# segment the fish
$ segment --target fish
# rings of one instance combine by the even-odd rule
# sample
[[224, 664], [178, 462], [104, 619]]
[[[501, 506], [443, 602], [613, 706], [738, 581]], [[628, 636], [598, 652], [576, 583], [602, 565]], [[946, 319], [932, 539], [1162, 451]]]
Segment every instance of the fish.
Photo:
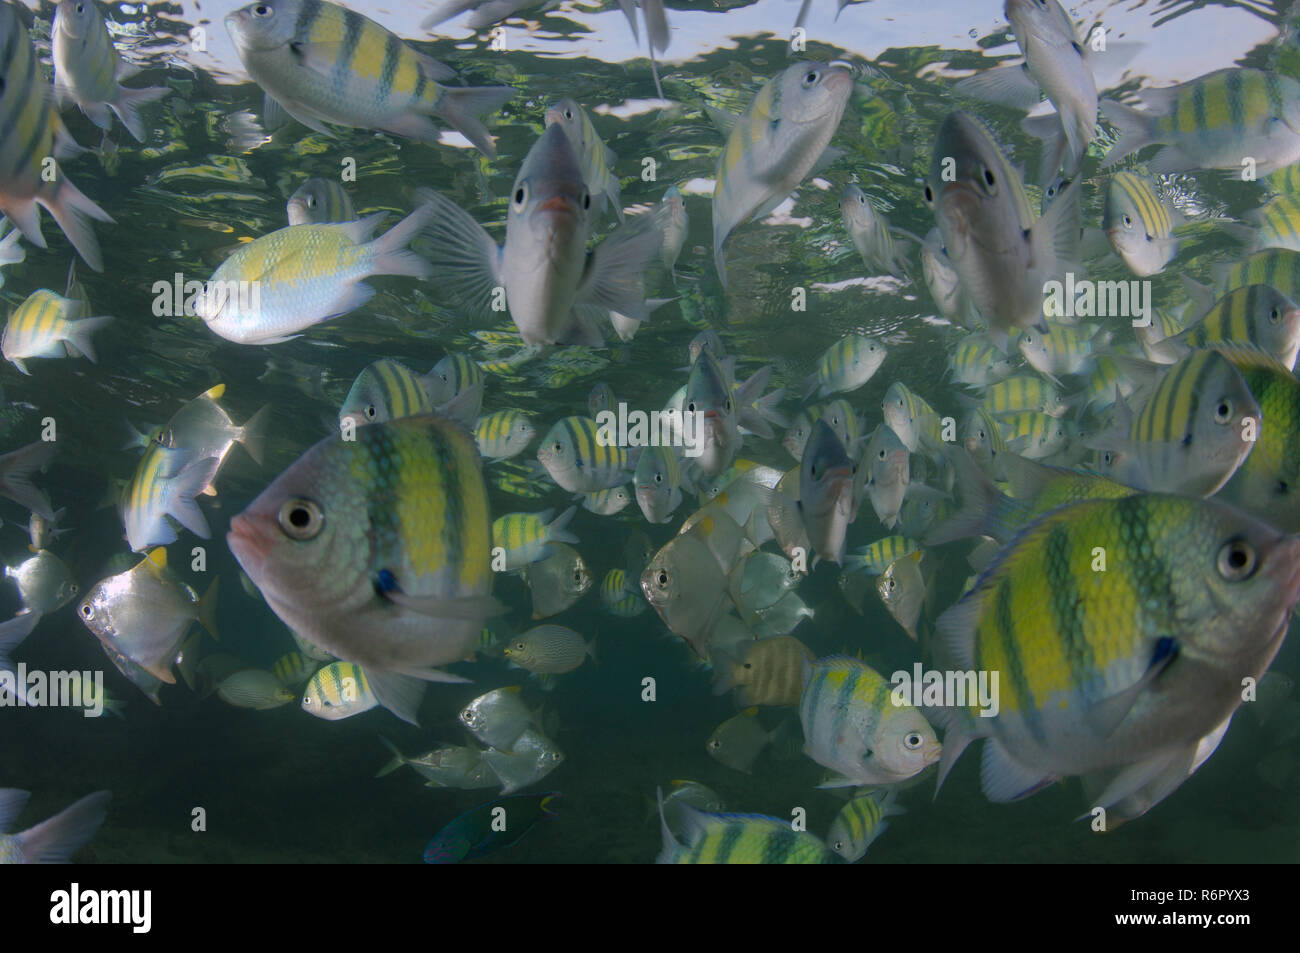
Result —
[[197, 450], [166, 447], [155, 440], [150, 443], [123, 491], [120, 502], [125, 536], [132, 551], [141, 552], [153, 546], [170, 544], [179, 536], [169, 517], [200, 538], [210, 538], [208, 521], [195, 500], [212, 484], [222, 461], [220, 456], [201, 456]]
[[804, 662], [813, 662], [813, 655], [803, 643], [787, 634], [743, 643], [736, 654], [713, 651], [715, 673], [714, 694], [719, 695], [731, 690], [738, 707], [749, 708], [756, 706], [793, 706], [798, 704], [802, 693], [802, 669]]
[[602, 214], [607, 201], [612, 206], [620, 222], [625, 219], [621, 201], [619, 180], [613, 169], [618, 158], [601, 139], [586, 111], [572, 98], [564, 98], [545, 111], [544, 120], [546, 126], [559, 125], [567, 136], [578, 159], [584, 181], [590, 193], [595, 197], [594, 219]]
[[865, 385], [875, 374], [887, 356], [887, 349], [877, 339], [859, 334], [850, 334], [834, 344], [819, 358], [816, 371], [805, 379], [805, 399], [828, 397], [833, 394], [851, 392]]
[[226, 544], [282, 622], [322, 649], [363, 667], [378, 702], [412, 724], [427, 681], [461, 681], [435, 667], [472, 656], [484, 620], [503, 611], [492, 596], [491, 529], [480, 460], [472, 436], [456, 423], [430, 414], [359, 427], [351, 441], [334, 434], [313, 445], [231, 521]]
[[917, 541], [898, 535], [885, 537], [855, 551], [846, 560], [846, 570], [860, 570], [872, 575], [880, 575], [895, 561], [918, 550], [921, 544]]
[[[353, 222], [288, 226], [239, 246], [216, 270], [193, 303], [193, 310], [217, 336], [242, 344], [274, 344], [293, 339], [303, 330], [360, 308], [373, 296], [375, 290], [361, 279], [376, 275], [399, 275], [425, 279], [432, 274], [430, 264], [406, 247], [435, 212], [430, 207], [420, 206], [377, 239], [371, 237], [388, 213], [382, 211]], [[321, 3], [325, 0], [302, 0]]]
[[429, 117], [436, 114], [490, 158], [496, 154], [492, 139], [478, 117], [497, 109], [516, 94], [512, 87], [456, 87], [441, 85], [456, 75], [448, 67], [417, 51], [376, 22], [348, 8], [322, 0], [260, 0], [228, 14], [223, 20], [245, 69], [267, 95], [264, 119], [268, 126], [276, 127], [280, 110], [316, 132], [329, 135], [324, 123], [387, 132], [435, 145], [442, 135]]
[[318, 668], [318, 660], [299, 652], [290, 652], [280, 657], [272, 667], [272, 672], [284, 685], [292, 687], [302, 684], [309, 680]]
[[[431, 399], [438, 405], [445, 405], [465, 393], [472, 392], [484, 382], [483, 370], [478, 363], [466, 354], [449, 352], [435, 364], [428, 375], [421, 380]], [[471, 417], [477, 417], [478, 411], [477, 406]]]
[[1010, 329], [1044, 326], [1044, 285], [1069, 269], [1077, 256], [1082, 223], [1075, 189], [1058, 197], [1041, 217], [1034, 216], [1022, 179], [986, 126], [971, 114], [959, 110], [949, 113], [940, 127], [924, 192], [925, 203], [934, 211], [943, 246], [975, 308], [987, 320], [992, 341], [1005, 351]]
[[982, 389], [992, 386], [1013, 374], [1015, 370], [1012, 361], [999, 350], [984, 334], [972, 334], [962, 339], [954, 346], [950, 355], [949, 366], [952, 371], [954, 382]]
[[507, 660], [536, 674], [563, 674], [581, 667], [589, 656], [595, 661], [595, 638], [589, 643], [585, 641], [581, 634], [571, 629], [556, 625], [543, 625], [535, 627], [508, 641], [503, 653]]
[[1007, 444], [997, 420], [989, 411], [986, 404], [972, 408], [963, 421], [960, 433], [961, 443], [985, 472], [996, 478], [1002, 474], [1001, 459], [1008, 451]]
[[728, 578], [729, 591], [742, 617], [747, 618], [757, 611], [768, 608], [797, 586], [807, 573], [793, 567], [792, 562], [777, 554], [755, 550], [739, 561], [731, 571]]
[[865, 855], [870, 846], [889, 826], [885, 818], [906, 812], [896, 804], [895, 787], [883, 792], [878, 791], [859, 797], [854, 797], [847, 802], [833, 821], [826, 838], [828, 847], [847, 862], [855, 863]]
[[689, 217], [682, 194], [676, 185], [671, 185], [666, 191], [661, 203], [665, 210], [661, 218], [664, 240], [661, 252], [661, 259], [675, 279], [675, 268], [689, 231]]
[[1008, 450], [1034, 460], [1049, 458], [1063, 452], [1070, 446], [1072, 438], [1076, 435], [1076, 429], [1072, 421], [1059, 419], [1050, 415], [1036, 411], [1025, 411], [1001, 416], [998, 425]]
[[[996, 713], [982, 718], [975, 699], [928, 708], [945, 730], [939, 786], [971, 740], [986, 738], [981, 780], [985, 796], [996, 803], [1022, 798], [1065, 776], [1083, 776], [1089, 806], [1107, 810], [1107, 827], [1143, 813], [1181, 784], [1213, 749], [1242, 698], [1242, 677], [1260, 677], [1276, 654], [1300, 591], [1300, 541], [1218, 501], [1161, 494], [1138, 494], [1118, 499], [1085, 501], [1053, 510], [1029, 526], [1003, 550], [970, 591], [936, 621], [936, 668], [1001, 672]], [[1106, 572], [1094, 571], [1099, 548], [1106, 558]]]
[[558, 421], [546, 432], [540, 443], [536, 456], [557, 486], [572, 493], [585, 494], [621, 485], [631, 480], [628, 450], [607, 439], [605, 431], [592, 418], [571, 415]]
[[[1078, 40], [1073, 21], [1057, 0], [1006, 0], [1005, 12], [1026, 61], [1021, 65], [999, 67], [958, 82], [954, 87], [960, 92], [986, 100], [1027, 109], [1037, 104], [1039, 88], [1056, 108], [1056, 113], [1023, 122], [1025, 130], [1044, 139], [1043, 179], [1050, 178], [1063, 163], [1068, 176], [1076, 176], [1098, 125], [1098, 93], [1090, 62], [1090, 46]], [[1108, 50], [1108, 58], [1116, 54]]]
[[605, 516], [613, 515], [623, 510], [632, 502], [633, 497], [624, 485], [597, 491], [585, 495], [583, 501], [583, 508], [598, 515]]
[[1241, 234], [1248, 242], [1248, 247], [1253, 251], [1269, 248], [1281, 248], [1300, 252], [1300, 205], [1295, 194], [1277, 195], [1259, 208], [1246, 213], [1245, 217], [1252, 225], [1242, 227]]
[[1207, 496], [1222, 488], [1253, 448], [1246, 428], [1258, 425], [1260, 408], [1238, 370], [1218, 351], [1197, 351], [1167, 369], [1143, 408], [1135, 416], [1124, 401], [1117, 401], [1115, 427], [1085, 441], [1092, 449], [1112, 451], [1123, 455], [1123, 463], [1116, 468], [1114, 479], [1148, 491]]
[[529, 417], [521, 411], [514, 409], [505, 409], [479, 418], [474, 430], [480, 453], [487, 461], [498, 461], [512, 458], [523, 452], [537, 435], [537, 430]]
[[840, 206], [846, 229], [854, 246], [868, 268], [876, 269], [876, 273], [905, 276], [907, 261], [907, 242], [895, 244], [888, 221], [874, 209], [869, 198], [858, 185], [849, 184], [840, 198]]
[[508, 206], [505, 241], [501, 246], [467, 213], [446, 196], [421, 188], [415, 196], [435, 209], [425, 236], [436, 279], [468, 313], [492, 315], [504, 288], [504, 303], [525, 344], [579, 343], [600, 347], [604, 342], [598, 325], [610, 310], [635, 321], [645, 321], [651, 312], [643, 289], [646, 269], [661, 249], [663, 240], [656, 212], [627, 221], [587, 253], [592, 219], [592, 199], [570, 139], [559, 124], [549, 125], [529, 150], [514, 182]]
[[683, 500], [682, 483], [683, 477], [676, 450], [658, 445], [644, 448], [640, 456], [633, 478], [635, 498], [642, 513], [649, 523], [667, 523]]
[[1231, 67], [1210, 72], [1171, 87], [1142, 90], [1138, 97], [1144, 107], [1143, 111], [1108, 98], [1101, 101], [1102, 112], [1121, 134], [1102, 159], [1102, 169], [1109, 168], [1121, 159], [1154, 143], [1163, 146], [1147, 163], [1151, 172], [1159, 174], [1204, 169], [1241, 170], [1243, 156], [1253, 157], [1255, 173], [1262, 176], [1300, 161], [1300, 84], [1292, 78], [1265, 70]]
[[163, 448], [191, 453], [196, 460], [217, 459], [217, 469], [202, 493], [215, 496], [212, 482], [234, 444], [238, 442], [256, 463], [262, 463], [266, 429], [271, 407], [266, 404], [241, 425], [235, 425], [229, 413], [216, 402], [225, 394], [225, 384], [218, 384], [184, 404], [159, 431], [155, 439]]
[[[664, 822], [675, 835], [680, 835], [683, 820], [681, 806], [686, 805], [705, 812], [720, 812], [725, 810], [725, 805], [721, 797], [709, 787], [698, 782], [687, 780], [674, 780], [669, 783], [669, 791], [663, 797], [663, 808]], [[651, 800], [649, 816], [653, 817], [657, 812], [656, 804]]]
[[452, 788], [470, 790], [496, 786], [500, 781], [483, 760], [481, 750], [472, 746], [444, 746], [413, 758], [405, 757], [387, 738], [379, 738], [393, 754], [393, 758], [377, 772], [376, 777], [382, 777], [405, 765], [410, 767], [426, 781], [427, 786], [437, 788]]
[[86, 796], [40, 824], [16, 834], [6, 834], [30, 797], [29, 792], [17, 789], [0, 789], [0, 864], [45, 863], [67, 863], [73, 855], [94, 837], [105, 820], [111, 791], [99, 791]]
[[286, 217], [289, 225], [341, 223], [358, 220], [351, 198], [340, 183], [332, 179], [314, 177], [307, 180], [294, 191], [286, 205]]
[[638, 588], [635, 575], [619, 568], [608, 570], [602, 581], [600, 593], [602, 603], [606, 609], [616, 616], [630, 618], [639, 615], [648, 608], [647, 600]]
[[1296, 492], [1300, 482], [1300, 384], [1286, 366], [1269, 355], [1248, 347], [1216, 345], [1215, 350], [1223, 355], [1240, 373], [1260, 411], [1252, 449], [1216, 496], [1287, 532], [1300, 532], [1300, 503]]
[[423, 857], [424, 863], [435, 864], [454, 863], [487, 855], [514, 845], [538, 823], [556, 816], [555, 803], [561, 796], [557, 791], [540, 794], [503, 796], [460, 815], [440, 830], [425, 847]]
[[275, 674], [260, 669], [246, 669], [228, 676], [217, 688], [218, 697], [232, 706], [257, 710], [269, 710], [295, 701], [297, 696], [284, 685]]
[[920, 248], [923, 278], [933, 300], [943, 317], [960, 327], [981, 326], [974, 312], [974, 304], [962, 285], [961, 277], [943, 245], [943, 240], [937, 225], [929, 230]]
[[813, 760], [837, 773], [820, 788], [892, 784], [904, 781], [940, 759], [941, 746], [925, 716], [909, 704], [894, 704], [889, 682], [861, 661], [843, 656], [830, 656], [804, 666], [800, 714], [805, 739], [804, 752]]
[[22, 611], [48, 614], [64, 606], [78, 595], [79, 587], [67, 565], [57, 556], [47, 550], [40, 550], [16, 566], [4, 565], [4, 576], [14, 580], [23, 604]]
[[594, 385], [589, 395], [587, 404], [590, 418], [595, 419], [601, 411], [616, 411], [618, 404], [611, 387], [603, 381]]
[[83, 151], [70, 137], [58, 114], [37, 63], [37, 56], [28, 32], [11, 4], [0, 6], [0, 35], [5, 56], [0, 67], [6, 81], [0, 93], [0, 143], [0, 213], [4, 214], [26, 240], [42, 250], [48, 246], [41, 230], [39, 206], [47, 210], [84, 261], [97, 272], [104, 270], [102, 256], [90, 219], [113, 224], [114, 220], [98, 205], [81, 192], [60, 168], [57, 175], [47, 175], [47, 158], [66, 159]]
[[364, 670], [357, 664], [339, 661], [331, 663], [318, 670], [308, 682], [301, 700], [301, 708], [308, 713], [326, 720], [339, 720], [371, 710], [380, 704], [370, 685]]
[[738, 426], [737, 409], [727, 375], [721, 364], [711, 351], [704, 350], [692, 366], [686, 387], [683, 412], [693, 414], [696, 422], [696, 440], [694, 466], [707, 476], [715, 476], [730, 466], [743, 442]]
[[527, 565], [524, 570], [524, 577], [532, 597], [533, 620], [540, 619], [555, 615], [574, 604], [593, 585], [594, 579], [590, 570], [577, 550], [561, 542], [549, 542], [551, 553], [547, 558]]
[[167, 569], [166, 549], [158, 548], [151, 551], [130, 570], [102, 579], [91, 588], [78, 606], [78, 613], [83, 623], [110, 653], [119, 653], [165, 684], [176, 684], [172, 668], [185, 634], [195, 621], [216, 638], [215, 610], [218, 578], [214, 577], [203, 597], [199, 598], [192, 588], [176, 579]]
[[822, 417], [813, 425], [813, 432], [805, 449], [800, 471], [798, 511], [812, 547], [816, 554], [839, 565], [843, 565], [845, 536], [856, 512], [853, 490], [857, 466], [850, 458], [839, 438]]
[[503, 571], [514, 571], [547, 558], [552, 554], [551, 542], [579, 543], [577, 537], [566, 529], [576, 511], [576, 507], [571, 506], [552, 521], [552, 509], [537, 514], [515, 513], [499, 517], [492, 523], [492, 544], [495, 555], [499, 551], [504, 560]]
[[723, 247], [730, 234], [743, 223], [766, 216], [795, 189], [823, 155], [839, 125], [853, 89], [852, 73], [847, 69], [818, 62], [807, 61], [791, 64], [763, 85], [731, 129], [718, 161], [713, 198], [713, 244], [715, 265], [724, 290], [728, 286]]
[[466, 11], [472, 11], [463, 23], [469, 28], [479, 30], [504, 20], [521, 11], [536, 7], [541, 12], [551, 9], [558, 5], [556, 0], [477, 0], [444, 0], [435, 7], [435, 11], [421, 22], [421, 29], [426, 31]]
[[398, 418], [433, 413], [435, 406], [424, 384], [424, 380], [400, 362], [390, 359], [381, 359], [366, 366], [355, 379], [339, 411], [340, 428], [349, 420], [356, 426], [384, 422]]
[[94, 124], [104, 130], [112, 129], [111, 115], [115, 113], [137, 142], [143, 142], [145, 137], [144, 123], [139, 114], [140, 107], [163, 98], [172, 91], [166, 86], [133, 89], [122, 86], [120, 80], [136, 70], [122, 61], [110, 38], [101, 12], [94, 0], [59, 0], [52, 23], [51, 38], [55, 95], [59, 100], [72, 99]]
[[[1062, 399], [1059, 389], [1044, 378], [1033, 374], [1018, 374], [992, 384], [985, 390], [981, 404], [991, 414], [1001, 416], [1028, 411], [1043, 413], [1055, 417], [1065, 416], [1070, 406]], [[1020, 335], [1018, 343], [1034, 331]], [[1046, 347], [1038, 346], [1037, 351], [1045, 351]], [[1027, 345], [1029, 350], [1034, 351], [1035, 345]]]
[[1094, 353], [1109, 342], [1109, 332], [1091, 327], [1080, 327], [1049, 322], [1045, 332], [1037, 328], [1025, 328], [1017, 338], [1017, 347], [1029, 365], [1052, 380], [1061, 375], [1084, 374], [1090, 369]]
[[910, 469], [910, 457], [906, 446], [887, 423], [881, 422], [864, 446], [858, 465], [858, 479], [865, 481], [865, 488], [874, 511], [885, 528], [896, 527], [903, 502], [911, 482]]
[[1172, 234], [1176, 214], [1159, 194], [1150, 179], [1130, 172], [1116, 172], [1107, 185], [1102, 227], [1115, 251], [1135, 275], [1146, 277], [1160, 273], [1177, 254], [1180, 242]]
[[110, 315], [73, 319], [79, 308], [78, 303], [43, 288], [31, 293], [10, 316], [0, 339], [0, 353], [24, 374], [31, 375], [25, 362], [32, 358], [56, 358], [81, 355], [95, 363], [96, 357], [92, 335], [114, 320]]
[[927, 592], [927, 583], [919, 567], [923, 553], [918, 550], [891, 563], [877, 581], [877, 592], [884, 606], [913, 641], [917, 641], [917, 625]]
[[773, 735], [764, 728], [758, 717], [758, 707], [752, 706], [725, 721], [715, 729], [707, 741], [705, 747], [708, 753], [721, 763], [735, 770], [751, 774], [755, 762], [762, 751], [772, 740]]
[[931, 449], [941, 444], [939, 415], [924, 399], [910, 390], [901, 382], [894, 382], [888, 389], [882, 402], [882, 411], [885, 422], [909, 453], [914, 453], [921, 449]]
[[1300, 309], [1292, 299], [1269, 285], [1253, 284], [1233, 289], [1213, 304], [1202, 317], [1177, 334], [1152, 342], [1144, 340], [1144, 347], [1149, 358], [1160, 364], [1171, 364], [1197, 350], [1222, 343], [1251, 345], [1273, 356], [1288, 368], [1293, 369], [1300, 350]]
[[684, 846], [672, 832], [664, 815], [662, 790], [658, 789], [663, 846], [656, 860], [660, 864], [820, 864], [833, 862], [834, 858], [820, 839], [808, 832], [794, 830], [789, 822], [772, 817], [754, 814], [717, 814], [704, 812], [684, 803], [678, 807]]
[[507, 751], [490, 748], [483, 753], [483, 760], [502, 783], [502, 793], [507, 795], [539, 781], [560, 766], [564, 760], [564, 755], [551, 740], [532, 728], [526, 728]]
[[533, 715], [522, 701], [522, 690], [518, 685], [493, 690], [476, 697], [461, 710], [458, 716], [460, 722], [478, 741], [495, 749], [509, 751], [522, 734], [533, 725]]
[[691, 531], [674, 537], [658, 551], [646, 566], [640, 577], [641, 592], [669, 629], [687, 641], [699, 657], [705, 657], [710, 633], [727, 608], [726, 577], [708, 545]]

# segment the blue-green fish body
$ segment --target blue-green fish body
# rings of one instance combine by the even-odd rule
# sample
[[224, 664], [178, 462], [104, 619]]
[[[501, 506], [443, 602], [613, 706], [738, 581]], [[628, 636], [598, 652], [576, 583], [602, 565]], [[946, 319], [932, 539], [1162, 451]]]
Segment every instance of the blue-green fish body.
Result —
[[556, 791], [541, 794], [515, 795], [499, 798], [462, 814], [437, 833], [426, 847], [423, 856], [424, 862], [432, 864], [454, 863], [483, 856], [511, 846], [520, 840], [538, 822], [555, 816], [554, 803], [560, 796]]

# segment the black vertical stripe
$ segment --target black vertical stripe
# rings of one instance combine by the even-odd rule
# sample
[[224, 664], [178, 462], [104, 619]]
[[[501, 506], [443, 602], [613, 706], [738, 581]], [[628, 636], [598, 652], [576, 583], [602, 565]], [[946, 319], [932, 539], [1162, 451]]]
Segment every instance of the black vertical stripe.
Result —
[[341, 94], [346, 89], [353, 72], [352, 66], [360, 40], [365, 21], [361, 15], [350, 9], [344, 9], [344, 34], [339, 56], [334, 65], [333, 72], [333, 83], [335, 91]]
[[309, 41], [315, 21], [319, 18], [322, 8], [321, 0], [302, 0], [295, 25], [293, 36], [295, 42], [301, 44]]

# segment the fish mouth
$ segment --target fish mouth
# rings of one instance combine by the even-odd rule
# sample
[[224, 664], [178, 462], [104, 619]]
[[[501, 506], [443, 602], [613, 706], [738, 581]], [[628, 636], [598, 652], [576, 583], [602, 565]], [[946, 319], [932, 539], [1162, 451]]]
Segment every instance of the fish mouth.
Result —
[[575, 203], [566, 196], [558, 195], [542, 201], [536, 208], [536, 212], [557, 213], [577, 218]]
[[270, 546], [270, 541], [257, 527], [253, 521], [243, 514], [239, 514], [231, 519], [230, 528], [226, 537], [228, 546], [238, 562], [251, 577], [260, 573]]

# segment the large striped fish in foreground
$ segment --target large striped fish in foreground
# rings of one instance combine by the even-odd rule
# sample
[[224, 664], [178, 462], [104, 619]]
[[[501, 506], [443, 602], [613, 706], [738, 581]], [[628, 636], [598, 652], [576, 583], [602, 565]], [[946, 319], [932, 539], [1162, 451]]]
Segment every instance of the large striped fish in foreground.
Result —
[[436, 145], [442, 133], [427, 117], [438, 115], [490, 158], [495, 152], [492, 139], [478, 117], [501, 106], [516, 93], [512, 87], [448, 87], [439, 83], [455, 77], [454, 71], [417, 51], [379, 24], [357, 12], [324, 0], [259, 0], [227, 15], [224, 20], [243, 65], [267, 95], [267, 125], [276, 126], [274, 104], [314, 131], [328, 134], [323, 122], [363, 129], [377, 129]]
[[472, 657], [485, 619], [500, 610], [491, 594], [490, 519], [480, 460], [472, 435], [450, 420], [426, 414], [357, 428], [354, 441], [331, 435], [308, 450], [232, 521], [227, 540], [233, 554], [283, 622], [323, 650], [364, 667], [370, 685], [380, 703], [413, 724], [426, 681], [461, 680], [433, 667]]
[[660, 219], [666, 207], [622, 225], [588, 252], [587, 245], [593, 219], [592, 197], [577, 154], [562, 124], [550, 124], [530, 149], [516, 177], [508, 205], [505, 242], [500, 247], [470, 215], [451, 200], [428, 189], [417, 190], [417, 197], [436, 208], [426, 235], [437, 281], [470, 313], [492, 314], [499, 288], [504, 290], [505, 305], [526, 344], [582, 343], [600, 346], [604, 341], [599, 327], [610, 310], [640, 322], [650, 316], [644, 288], [645, 271], [662, 250], [663, 234]]
[[1212, 305], [1204, 316], [1178, 334], [1154, 341], [1140, 329], [1136, 330], [1150, 359], [1161, 364], [1173, 363], [1197, 349], [1209, 347], [1222, 343], [1254, 346], [1272, 356], [1288, 367], [1293, 368], [1300, 350], [1300, 310], [1291, 298], [1269, 285], [1255, 284], [1233, 289]]
[[69, 135], [53, 105], [28, 34], [12, 4], [0, 4], [0, 75], [5, 80], [0, 86], [0, 209], [28, 241], [40, 248], [48, 247], [41, 231], [38, 205], [47, 209], [84, 260], [96, 271], [103, 271], [100, 248], [87, 218], [110, 222], [114, 220], [70, 181], [61, 169], [51, 179], [45, 175], [45, 158], [65, 159], [82, 151]]
[[1208, 496], [1224, 485], [1253, 448], [1252, 432], [1257, 432], [1261, 409], [1240, 374], [1223, 355], [1213, 350], [1196, 351], [1165, 371], [1143, 408], [1135, 416], [1123, 400], [1117, 401], [1115, 427], [1086, 441], [1088, 447], [1123, 455], [1112, 476], [1118, 481], [1148, 491]]
[[288, 226], [241, 246], [216, 269], [193, 308], [215, 334], [240, 344], [274, 344], [292, 339], [300, 331], [363, 306], [376, 292], [361, 279], [382, 274], [428, 277], [429, 264], [406, 247], [432, 214], [431, 208], [420, 207], [375, 240], [370, 237], [387, 213], [380, 212], [355, 222]]
[[655, 863], [664, 864], [813, 864], [832, 863], [836, 858], [816, 835], [793, 829], [790, 822], [759, 814], [706, 813], [682, 801], [677, 805], [684, 845], [672, 832], [665, 817], [662, 789], [657, 790], [663, 845]]
[[1044, 282], [1058, 278], [1077, 257], [1081, 228], [1077, 189], [1062, 193], [1039, 218], [1033, 213], [1022, 178], [984, 124], [968, 113], [954, 110], [944, 120], [935, 143], [923, 198], [934, 211], [943, 247], [973, 304], [988, 322], [992, 339], [1005, 351], [1010, 327], [1044, 327]]
[[[1088, 501], [1054, 510], [1029, 526], [999, 554], [972, 591], [941, 616], [936, 627], [936, 668], [999, 672], [999, 709], [992, 717], [981, 717], [976, 708], [950, 706], [930, 709], [946, 726], [940, 785], [970, 741], [987, 737], [981, 776], [985, 796], [997, 802], [1019, 799], [1064, 776], [1083, 775], [1090, 806], [1106, 808], [1108, 825], [1139, 815], [1178, 786], [1204, 758], [1242, 699], [1243, 678], [1260, 678], [1278, 651], [1300, 591], [1300, 541], [1220, 502], [1144, 493], [1115, 500]], [[1104, 554], [1106, 571], [1096, 571], [1099, 550]]]
[[853, 88], [852, 73], [846, 68], [815, 62], [800, 62], [789, 66], [762, 87], [732, 128], [718, 162], [713, 200], [714, 259], [723, 287], [727, 282], [723, 245], [733, 230], [748, 221], [765, 216], [790, 195], [822, 156], [839, 125]]
[[111, 114], [115, 113], [137, 141], [144, 141], [145, 129], [138, 111], [142, 105], [164, 98], [170, 91], [169, 87], [149, 87], [133, 89], [122, 86], [120, 80], [131, 75], [136, 70], [122, 61], [110, 39], [103, 17], [95, 0], [59, 0], [53, 20], [51, 42], [55, 74], [55, 92], [60, 99], [71, 98], [94, 124], [105, 131], [112, 126]]
[[1139, 110], [1111, 100], [1102, 100], [1102, 111], [1122, 135], [1102, 160], [1105, 169], [1130, 154], [1154, 143], [1163, 146], [1147, 164], [1153, 173], [1182, 172], [1199, 169], [1221, 169], [1241, 172], [1245, 157], [1254, 159], [1254, 171], [1261, 176], [1300, 161], [1300, 82], [1283, 75], [1262, 70], [1232, 67], [1212, 72], [1171, 87], [1144, 90], [1138, 95], [1146, 110]]

